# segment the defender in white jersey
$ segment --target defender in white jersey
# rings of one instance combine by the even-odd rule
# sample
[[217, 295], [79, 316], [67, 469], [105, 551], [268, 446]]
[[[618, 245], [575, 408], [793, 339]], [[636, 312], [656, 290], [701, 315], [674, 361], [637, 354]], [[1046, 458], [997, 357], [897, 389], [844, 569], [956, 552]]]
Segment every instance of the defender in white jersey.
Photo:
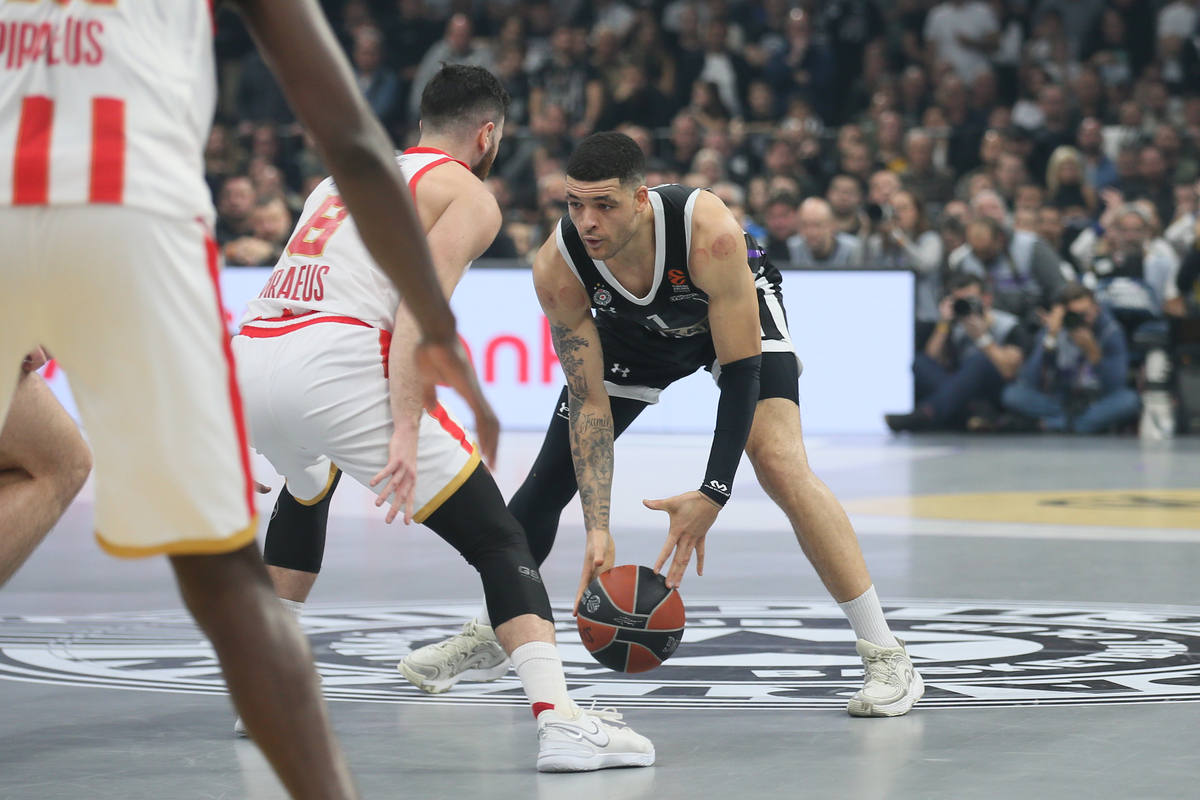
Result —
[[[6, 422], [0, 441], [0, 506], [6, 513], [1, 574], [13, 571], [47, 527], [46, 509], [29, 509], [30, 481], [10, 473], [25, 472], [36, 482], [37, 448], [22, 447], [22, 439], [47, 433], [40, 425], [53, 418], [52, 399], [27, 376], [14, 403], [20, 361], [43, 344], [68, 370], [96, 461], [96, 531], [103, 549], [120, 556], [170, 555], [185, 601], [212, 642], [235, 703], [286, 786], [295, 797], [346, 798], [355, 794], [348, 770], [332, 737], [305, 642], [273, 596], [256, 544], [255, 505], [241, 402], [219, 295], [217, 251], [209, 233], [213, 212], [203, 175], [203, 151], [215, 100], [212, 9], [207, 0], [30, 0], [0, 3], [0, 227], [6, 245], [0, 263], [0, 415]], [[361, 98], [344, 57], [313, 0], [241, 0], [236, 3], [262, 44], [300, 118], [309, 126], [379, 262], [412, 300], [427, 340], [420, 351], [427, 396], [441, 373], [474, 400], [490, 433], [490, 416], [457, 340], [452, 316], [438, 285], [403, 181], [393, 168], [385, 134]], [[75, 446], [57, 450], [75, 461], [64, 474], [86, 467]], [[72, 489], [63, 483], [58, 501]]]
[[[406, 307], [381, 279], [356, 235], [353, 221], [341, 208], [336, 185], [326, 180], [308, 198], [304, 216], [260, 296], [251, 303], [235, 347], [242, 368], [253, 444], [287, 478], [268, 529], [264, 554], [280, 597], [298, 614], [320, 571], [329, 499], [340, 470], [393, 500], [390, 522], [402, 507], [457, 549], [482, 576], [490, 621], [467, 623], [487, 652], [461, 664], [450, 682], [430, 662], [406, 658], [398, 667], [407, 678], [431, 693], [443, 691], [467, 673], [494, 679], [507, 672], [510, 655], [537, 717], [539, 743], [538, 768], [543, 771], [580, 771], [654, 763], [651, 742], [619, 724], [620, 716], [581, 711], [570, 699], [555, 643], [551, 607], [524, 533], [459, 425], [441, 408], [421, 414], [411, 388], [413, 333]], [[509, 96], [494, 76], [481, 67], [450, 65], [437, 72], [422, 92], [421, 144], [396, 159], [409, 181], [445, 291], [450, 294], [470, 264], [492, 242], [503, 220], [495, 200], [482, 183], [499, 145]], [[415, 491], [391, 466], [396, 454], [415, 445], [418, 453]]]

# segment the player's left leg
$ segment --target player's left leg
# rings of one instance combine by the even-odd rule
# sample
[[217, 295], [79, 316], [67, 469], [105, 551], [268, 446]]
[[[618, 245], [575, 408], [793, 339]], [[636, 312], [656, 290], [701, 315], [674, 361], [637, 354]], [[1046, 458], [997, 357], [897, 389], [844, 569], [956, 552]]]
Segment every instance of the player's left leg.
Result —
[[848, 617], [858, 639], [857, 648], [866, 668], [865, 686], [849, 702], [848, 712], [857, 716], [893, 716], [906, 713], [923, 693], [923, 684], [900, 641], [893, 636], [885, 620], [854, 531], [840, 503], [826, 485], [811, 471], [804, 448], [798, 404], [790, 397], [767, 397], [759, 401], [746, 450], [763, 490], [786, 512], [802, 549], [823, 582]]
[[32, 553], [55, 524], [82, 487], [91, 469], [91, 454], [77, 427], [38, 374], [27, 374], [20, 378], [0, 434], [0, 583], [2, 587]]

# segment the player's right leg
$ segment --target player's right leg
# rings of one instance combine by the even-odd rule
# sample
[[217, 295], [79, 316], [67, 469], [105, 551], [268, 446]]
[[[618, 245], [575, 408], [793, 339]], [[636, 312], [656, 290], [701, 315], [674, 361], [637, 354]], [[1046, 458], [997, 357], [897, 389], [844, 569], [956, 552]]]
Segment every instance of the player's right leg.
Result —
[[[171, 555], [185, 599], [215, 647], [233, 699], [286, 788], [297, 798], [351, 798], [356, 796], [313, 678], [311, 655], [285, 611], [273, 597], [253, 543], [256, 531], [253, 488], [238, 392], [219, 300], [216, 248], [199, 221], [177, 220], [121, 206], [7, 210], [0, 211], [0, 234], [7, 244], [34, 241], [29, 259], [7, 258], [0, 262], [0, 279], [7, 287], [13, 271], [40, 274], [43, 292], [25, 292], [21, 299], [32, 307], [41, 302], [45, 326], [35, 334], [67, 369], [95, 457], [97, 539], [108, 552], [125, 557]], [[270, 702], [249, 695], [253, 687], [274, 686]], [[271, 658], [262, 657], [262, 642], [276, 643]], [[0, 342], [6, 338], [5, 320], [0, 317]]]
[[0, 429], [0, 587], [4, 584], [26, 560], [58, 520], [84, 484], [91, 469], [91, 454], [77, 427], [38, 374], [25, 374], [18, 381], [8, 413]]
[[[489, 617], [495, 626], [495, 641], [511, 658], [537, 719], [539, 744], [538, 769], [544, 772], [589, 771], [613, 767], [650, 766], [656, 757], [651, 742], [622, 724], [620, 714], [580, 710], [571, 700], [555, 642], [553, 617], [546, 591], [523, 531], [508, 511], [497, 486], [485, 466], [476, 463], [466, 481], [424, 518], [424, 523], [456, 549], [481, 575]], [[467, 672], [463, 664], [477, 654], [479, 648], [454, 646], [463, 641], [460, 636], [450, 642], [421, 649], [436, 652], [423, 660], [420, 649], [401, 661], [400, 671], [421, 688], [449, 673], [452, 682]]]

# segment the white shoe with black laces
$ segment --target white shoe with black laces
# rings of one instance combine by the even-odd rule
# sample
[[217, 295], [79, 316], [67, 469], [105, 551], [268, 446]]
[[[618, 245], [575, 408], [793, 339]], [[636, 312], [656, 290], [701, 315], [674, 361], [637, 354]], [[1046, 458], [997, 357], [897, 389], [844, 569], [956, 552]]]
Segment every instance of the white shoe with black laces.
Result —
[[398, 670], [404, 677], [421, 690], [431, 694], [444, 693], [461, 680], [485, 682], [497, 680], [508, 672], [510, 664], [508, 657], [498, 642], [491, 627], [472, 620], [464, 624], [462, 632], [445, 641], [420, 648], [407, 655], [398, 665]]
[[924, 694], [923, 680], [914, 668], [905, 648], [903, 641], [899, 640], [899, 646], [892, 648], [880, 647], [860, 638], [855, 647], [864, 664], [866, 676], [863, 688], [854, 694], [848, 704], [847, 710], [850, 715], [862, 717], [887, 717], [905, 715]]
[[537, 718], [539, 746], [537, 769], [541, 772], [582, 772], [618, 767], [641, 767], [654, 765], [655, 751], [651, 742], [622, 723], [623, 716], [612, 709], [578, 709], [575, 716], [566, 716], [552, 708], [541, 713]]

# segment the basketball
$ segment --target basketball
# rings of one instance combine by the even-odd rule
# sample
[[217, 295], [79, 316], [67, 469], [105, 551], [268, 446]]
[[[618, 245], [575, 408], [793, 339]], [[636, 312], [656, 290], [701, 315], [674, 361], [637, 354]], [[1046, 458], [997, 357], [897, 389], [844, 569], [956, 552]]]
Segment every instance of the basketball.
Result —
[[664, 577], [643, 566], [625, 565], [607, 571], [591, 582], [581, 598], [578, 611], [577, 624], [583, 644], [600, 664], [617, 672], [636, 673], [648, 671], [658, 666], [673, 654], [681, 641], [685, 624], [685, 609], [679, 593], [667, 587]]

